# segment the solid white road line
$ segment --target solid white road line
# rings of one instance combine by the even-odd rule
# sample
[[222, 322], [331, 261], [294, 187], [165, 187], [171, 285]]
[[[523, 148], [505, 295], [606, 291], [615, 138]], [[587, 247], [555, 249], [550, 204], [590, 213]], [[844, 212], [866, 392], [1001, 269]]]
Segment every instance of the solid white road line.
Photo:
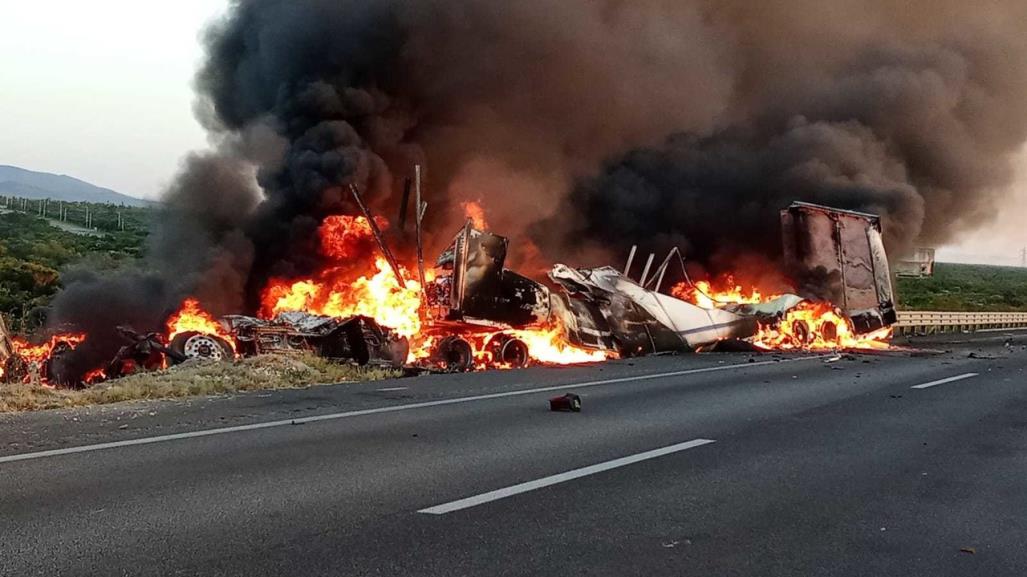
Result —
[[471, 497], [424, 509], [418, 511], [418, 513], [441, 515], [469, 508], [516, 495], [606, 471], [713, 443], [715, 440], [701, 439], [690, 441], [617, 459], [500, 489]]
[[408, 387], [391, 387], [389, 388], [383, 388], [375, 390], [378, 392], [392, 392], [399, 391], [408, 390]]
[[0, 464], [35, 459], [102, 450], [203, 437], [295, 425], [299, 425], [371, 415], [450, 405], [555, 391], [593, 387], [628, 382], [642, 381], [688, 375], [764, 366], [785, 363], [823, 359], [825, 355], [707, 367], [671, 372], [618, 378], [497, 393], [360, 410], [300, 418], [173, 434], [97, 444], [4, 456], [0, 456]]
[[967, 373], [964, 374], [939, 380], [913, 386], [912, 389], [924, 389], [944, 384], [967, 379], [979, 376], [979, 373]]

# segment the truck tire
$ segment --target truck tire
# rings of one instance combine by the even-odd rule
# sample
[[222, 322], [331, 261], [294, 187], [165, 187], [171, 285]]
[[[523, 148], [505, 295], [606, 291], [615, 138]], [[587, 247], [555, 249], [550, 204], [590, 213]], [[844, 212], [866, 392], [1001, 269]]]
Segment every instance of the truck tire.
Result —
[[449, 336], [441, 340], [437, 346], [435, 356], [438, 362], [447, 370], [453, 372], [466, 372], [474, 369], [475, 365], [473, 349], [467, 341], [457, 336]]
[[175, 336], [169, 345], [169, 349], [178, 356], [188, 359], [203, 359], [219, 361], [234, 359], [234, 352], [230, 344], [224, 339], [218, 336], [192, 331], [188, 331]]
[[490, 351], [493, 365], [499, 368], [525, 368], [530, 362], [530, 356], [527, 344], [522, 340], [509, 335], [501, 334], [497, 334], [490, 339], [486, 348]]

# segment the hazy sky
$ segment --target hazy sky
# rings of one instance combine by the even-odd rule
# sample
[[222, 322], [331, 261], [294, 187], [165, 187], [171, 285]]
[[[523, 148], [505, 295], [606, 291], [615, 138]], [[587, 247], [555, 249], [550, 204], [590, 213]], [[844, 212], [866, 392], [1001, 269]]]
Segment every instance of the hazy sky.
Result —
[[1021, 266], [1021, 250], [1027, 246], [1027, 149], [1019, 155], [1016, 183], [1008, 198], [1008, 203], [999, 210], [994, 223], [979, 230], [971, 232], [956, 240], [952, 245], [939, 250], [937, 259], [946, 261]]
[[225, 10], [226, 0], [177, 0], [169, 3], [138, 0], [0, 0], [0, 162], [30, 169], [67, 174], [134, 196], [154, 197], [169, 180], [184, 152], [206, 146], [205, 136], [192, 114], [192, 77], [202, 52], [197, 38], [205, 23]]
[[[205, 23], [223, 12], [228, 0], [180, 0], [160, 3], [142, 0], [0, 0], [0, 162], [30, 169], [67, 174], [135, 196], [155, 197], [171, 178], [183, 153], [206, 146], [205, 135], [192, 115], [192, 77], [202, 53], [197, 39]], [[1018, 252], [1027, 242], [1027, 151], [1018, 159], [1021, 168], [1014, 200], [999, 216], [994, 226], [962, 237], [957, 244], [939, 251], [940, 259], [999, 264], [1019, 264]]]

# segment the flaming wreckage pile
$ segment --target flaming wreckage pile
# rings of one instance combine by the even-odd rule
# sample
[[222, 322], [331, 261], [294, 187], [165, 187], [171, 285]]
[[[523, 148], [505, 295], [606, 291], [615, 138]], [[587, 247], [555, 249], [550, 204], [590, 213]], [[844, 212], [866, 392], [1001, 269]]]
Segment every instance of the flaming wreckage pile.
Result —
[[[670, 288], [670, 295], [659, 292], [668, 268], [684, 261], [675, 249], [654, 269], [651, 254], [638, 281], [630, 277], [635, 250], [622, 271], [611, 267], [580, 269], [557, 263], [548, 274], [553, 288], [504, 268], [509, 240], [488, 231], [471, 206], [466, 224], [430, 268], [421, 257], [421, 220], [425, 205], [417, 198], [417, 267], [414, 273], [400, 265], [381, 232], [390, 225], [384, 218], [371, 215], [355, 187], [350, 189], [363, 215], [327, 217], [318, 231], [323, 255], [340, 263], [306, 279], [273, 279], [263, 291], [258, 317], [234, 315], [216, 319], [191, 297], [169, 318], [164, 331], [140, 334], [125, 326], [117, 328], [125, 343], [107, 366], [94, 367], [83, 375], [67, 357], [90, 336], [86, 334], [56, 334], [38, 345], [10, 336], [0, 324], [0, 358], [3, 380], [75, 387], [181, 363], [191, 359], [230, 360], [240, 356], [307, 351], [338, 361], [452, 371], [517, 368], [535, 364], [573, 364], [644, 355], [744, 347], [748, 350], [823, 350], [887, 348], [891, 325], [896, 320], [890, 275], [877, 216], [797, 202], [780, 214], [786, 267], [799, 279], [811, 278], [841, 298], [838, 303], [807, 299], [795, 294], [766, 295], [734, 285], [718, 292], [706, 281], [686, 280]], [[373, 270], [354, 279], [341, 264], [374, 253]]]

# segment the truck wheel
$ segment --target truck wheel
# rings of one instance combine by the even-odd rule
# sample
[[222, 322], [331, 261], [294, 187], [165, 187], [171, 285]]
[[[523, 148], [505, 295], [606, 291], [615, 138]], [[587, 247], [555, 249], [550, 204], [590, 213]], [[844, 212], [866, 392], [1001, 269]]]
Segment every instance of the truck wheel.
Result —
[[838, 327], [833, 321], [824, 321], [820, 327], [820, 333], [825, 341], [830, 342], [834, 342], [838, 341]]
[[814, 339], [814, 337], [807, 322], [804, 320], [799, 319], [792, 322], [792, 332], [801, 346], [806, 346], [812, 343]]
[[503, 368], [524, 368], [530, 363], [530, 356], [528, 347], [525, 342], [520, 339], [507, 335], [500, 334], [492, 337], [487, 346], [491, 354], [492, 363], [497, 366]]
[[436, 351], [436, 357], [447, 370], [455, 372], [465, 372], [474, 369], [474, 356], [472, 347], [467, 341], [459, 337], [454, 336], [450, 336], [441, 340], [438, 345]]
[[188, 331], [178, 335], [171, 341], [169, 348], [173, 352], [188, 359], [206, 359], [218, 361], [234, 358], [234, 352], [230, 344], [224, 339], [215, 335], [211, 335], [194, 331]]

